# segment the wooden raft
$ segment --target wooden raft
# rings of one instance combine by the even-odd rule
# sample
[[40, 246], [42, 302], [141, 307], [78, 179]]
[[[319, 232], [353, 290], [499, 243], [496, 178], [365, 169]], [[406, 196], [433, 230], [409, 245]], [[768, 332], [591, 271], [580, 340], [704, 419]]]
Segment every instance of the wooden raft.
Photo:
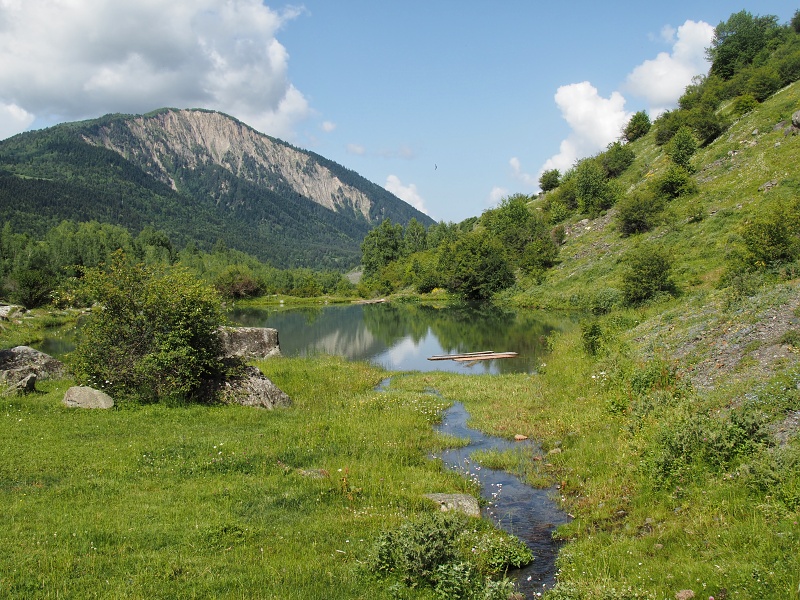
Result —
[[439, 360], [451, 360], [459, 362], [466, 362], [497, 359], [512, 358], [517, 357], [519, 353], [513, 352], [504, 352], [483, 351], [479, 352], [475, 352], [459, 354], [443, 355], [436, 355], [428, 358], [428, 360], [434, 361]]

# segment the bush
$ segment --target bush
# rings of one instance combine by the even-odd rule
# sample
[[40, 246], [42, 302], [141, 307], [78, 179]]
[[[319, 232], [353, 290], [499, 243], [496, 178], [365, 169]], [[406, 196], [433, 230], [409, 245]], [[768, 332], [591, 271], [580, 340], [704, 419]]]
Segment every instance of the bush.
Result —
[[697, 193], [699, 187], [690, 172], [686, 168], [676, 164], [672, 164], [660, 178], [653, 183], [657, 194], [661, 195], [670, 200], [683, 196]]
[[504, 246], [485, 230], [469, 232], [439, 255], [439, 269], [446, 279], [445, 285], [448, 291], [459, 295], [468, 300], [481, 300], [490, 298], [494, 294], [514, 284], [514, 275], [507, 259]]
[[107, 269], [95, 268], [85, 270], [83, 285], [85, 293], [100, 305], [90, 316], [81, 330], [77, 346], [72, 356], [72, 365], [78, 382], [108, 391], [112, 396], [149, 402], [197, 399], [202, 385], [206, 380], [218, 377], [223, 371], [217, 330], [223, 321], [220, 299], [214, 289], [200, 282], [183, 269], [165, 266], [161, 270], [128, 264], [122, 252], [116, 252]]
[[680, 127], [665, 148], [667, 154], [675, 164], [691, 172], [691, 158], [697, 150], [697, 142], [692, 131], [688, 126], [685, 125]]
[[560, 183], [560, 172], [556, 169], [550, 169], [543, 172], [539, 179], [539, 184], [542, 192], [546, 192], [557, 188]]
[[233, 299], [250, 298], [255, 297], [263, 294], [265, 290], [264, 284], [255, 277], [250, 268], [240, 265], [230, 265], [216, 277], [214, 281], [214, 288], [224, 297]]
[[622, 284], [623, 296], [627, 304], [634, 305], [652, 298], [661, 292], [670, 293], [674, 291], [674, 285], [671, 279], [671, 263], [669, 258], [663, 250], [651, 244], [643, 244], [628, 252], [625, 260], [627, 267], [623, 273]]
[[767, 207], [754, 218], [746, 222], [742, 228], [742, 235], [746, 249], [748, 262], [751, 267], [762, 268], [790, 262], [800, 256], [800, 215], [798, 211], [798, 203], [791, 207], [776, 202]]
[[661, 115], [655, 122], [656, 131], [655, 134], [655, 141], [657, 145], [662, 146], [668, 143], [681, 127], [686, 124], [686, 120], [687, 116], [686, 111], [672, 110], [674, 111], [668, 111]]
[[600, 155], [600, 162], [608, 178], [614, 178], [618, 177], [635, 161], [635, 153], [628, 145], [624, 145], [618, 141], [610, 144], [605, 152]]
[[757, 101], [762, 102], [781, 88], [781, 78], [777, 70], [770, 65], [755, 69], [752, 73], [746, 86], [746, 91], [752, 95]]
[[615, 204], [618, 194], [617, 188], [607, 179], [605, 171], [598, 159], [585, 159], [579, 163], [575, 170], [575, 185], [578, 207], [581, 211], [591, 217], [595, 217]]
[[749, 93], [744, 94], [736, 97], [732, 105], [733, 113], [737, 116], [742, 116], [750, 112], [758, 106], [758, 102], [753, 95]]
[[648, 114], [644, 111], [639, 111], [633, 115], [623, 130], [623, 137], [629, 142], [635, 141], [648, 133], [651, 127], [651, 123]]
[[10, 302], [14, 304], [19, 304], [29, 309], [42, 306], [50, 302], [51, 294], [56, 286], [56, 278], [46, 271], [39, 269], [18, 269], [10, 274], [5, 285], [5, 290]]
[[661, 197], [647, 191], [639, 191], [629, 194], [617, 203], [617, 222], [620, 232], [624, 235], [631, 235], [648, 231], [656, 225], [665, 204]]

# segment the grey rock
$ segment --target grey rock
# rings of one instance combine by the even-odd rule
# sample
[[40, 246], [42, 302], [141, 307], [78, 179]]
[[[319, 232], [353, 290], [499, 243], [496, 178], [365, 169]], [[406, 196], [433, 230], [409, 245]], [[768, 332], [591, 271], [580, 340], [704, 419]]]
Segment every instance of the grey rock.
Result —
[[30, 393], [34, 392], [37, 378], [35, 373], [30, 373], [22, 379], [10, 385], [4, 390], [2, 395], [7, 396]]
[[442, 512], [454, 511], [458, 511], [473, 517], [480, 517], [480, 507], [477, 499], [470, 495], [466, 494], [431, 493], [424, 496], [439, 505]]
[[220, 327], [219, 336], [225, 358], [263, 359], [280, 355], [280, 347], [277, 329], [267, 328], [245, 327]]
[[21, 306], [17, 305], [0, 305], [0, 319], [8, 320], [10, 317], [18, 312], [25, 312], [25, 308]]
[[[19, 389], [21, 383], [26, 381], [25, 386], [30, 386], [31, 392], [37, 380], [64, 377], [65, 369], [63, 363], [44, 353], [27, 346], [18, 346], [13, 348], [0, 351], [0, 388]], [[33, 380], [28, 379], [33, 374]]]
[[73, 386], [68, 389], [62, 401], [65, 406], [69, 408], [104, 409], [108, 409], [113, 408], [114, 402], [112, 398], [103, 392], [87, 386]]
[[281, 390], [257, 368], [252, 366], [247, 366], [242, 377], [229, 379], [224, 382], [220, 391], [222, 401], [229, 404], [236, 404], [271, 409], [291, 406], [291, 400], [288, 395]]
[[795, 112], [792, 115], [792, 125], [795, 127], [800, 128], [800, 110]]

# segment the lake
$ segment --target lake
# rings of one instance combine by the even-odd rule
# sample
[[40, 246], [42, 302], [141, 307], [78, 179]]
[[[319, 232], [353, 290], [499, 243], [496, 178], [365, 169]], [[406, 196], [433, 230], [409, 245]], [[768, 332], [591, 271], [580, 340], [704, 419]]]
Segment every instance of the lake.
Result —
[[[516, 311], [489, 305], [436, 306], [411, 303], [388, 302], [373, 304], [327, 305], [298, 308], [290, 307], [235, 308], [228, 315], [236, 325], [252, 327], [270, 327], [278, 330], [282, 354], [289, 357], [328, 354], [341, 356], [351, 360], [366, 360], [394, 371], [421, 371], [442, 370], [464, 373], [528, 373], [536, 371], [548, 352], [547, 337], [574, 326], [574, 320], [568, 316], [539, 311]], [[428, 357], [436, 355], [488, 351], [519, 353], [518, 357], [465, 363], [450, 361], [428, 361]]]

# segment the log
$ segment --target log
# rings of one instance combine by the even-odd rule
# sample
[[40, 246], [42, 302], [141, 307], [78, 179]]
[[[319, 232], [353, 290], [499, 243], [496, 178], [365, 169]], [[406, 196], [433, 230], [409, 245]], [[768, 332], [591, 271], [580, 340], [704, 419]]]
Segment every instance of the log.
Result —
[[494, 351], [482, 351], [476, 352], [457, 354], [445, 355], [435, 355], [427, 359], [433, 361], [440, 360], [453, 360], [458, 358], [467, 357], [477, 356], [490, 354], [494, 354]]
[[480, 354], [482, 355], [467, 356], [455, 358], [452, 360], [459, 362], [470, 362], [484, 360], [501, 359], [518, 357], [518, 353], [514, 352], [499, 352], [501, 353]]

